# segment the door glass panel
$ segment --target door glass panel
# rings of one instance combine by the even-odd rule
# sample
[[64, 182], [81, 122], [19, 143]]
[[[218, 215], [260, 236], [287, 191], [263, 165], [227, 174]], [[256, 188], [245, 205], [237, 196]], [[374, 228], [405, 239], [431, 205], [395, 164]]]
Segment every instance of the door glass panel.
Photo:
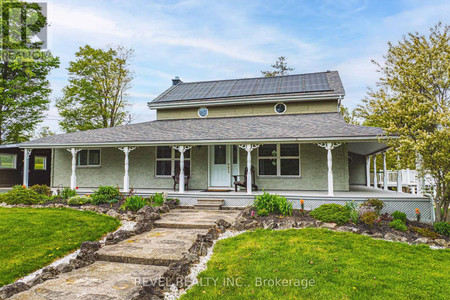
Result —
[[214, 164], [218, 165], [219, 164], [226, 164], [226, 145], [217, 145], [215, 146], [214, 147]]
[[232, 156], [233, 154], [232, 164], [237, 164], [238, 149], [237, 146], [234, 145], [233, 147]]

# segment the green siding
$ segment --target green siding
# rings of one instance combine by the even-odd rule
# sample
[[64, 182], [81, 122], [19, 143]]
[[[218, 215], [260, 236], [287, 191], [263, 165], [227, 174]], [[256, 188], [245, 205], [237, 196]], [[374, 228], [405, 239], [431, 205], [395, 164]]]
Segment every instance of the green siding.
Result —
[[[255, 182], [261, 189], [284, 190], [327, 190], [327, 167], [326, 150], [314, 144], [301, 144], [301, 177], [293, 178], [279, 178], [273, 177], [269, 178], [257, 177]], [[124, 160], [124, 153], [116, 148], [102, 148], [101, 155], [101, 167], [77, 168], [77, 186], [93, 188], [102, 185], [118, 185], [123, 188]], [[130, 186], [137, 188], [173, 188], [173, 182], [172, 178], [155, 177], [155, 147], [140, 147], [130, 153], [129, 162]], [[206, 189], [208, 184], [208, 146], [197, 146], [192, 149], [192, 153], [190, 189]], [[335, 190], [349, 190], [349, 179], [347, 145], [342, 145], [333, 150], [333, 169]], [[71, 154], [65, 149], [54, 149], [52, 185], [56, 187], [60, 185], [69, 186], [71, 173]], [[243, 175], [247, 156], [245, 151], [240, 149], [240, 171]], [[252, 164], [257, 167], [257, 150], [253, 150], [252, 155]]]

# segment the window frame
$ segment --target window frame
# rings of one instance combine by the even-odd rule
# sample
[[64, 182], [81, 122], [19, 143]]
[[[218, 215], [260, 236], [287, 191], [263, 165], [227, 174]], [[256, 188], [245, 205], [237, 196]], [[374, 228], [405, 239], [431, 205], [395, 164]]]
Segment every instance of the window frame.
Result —
[[[272, 145], [272, 144], [276, 145], [276, 151], [277, 155], [275, 156], [260, 156], [260, 148], [258, 148], [257, 159], [257, 177], [268, 178], [300, 178], [302, 177], [301, 168], [301, 148], [300, 144], [294, 144], [298, 146], [298, 156], [281, 156], [281, 145], [291, 144], [289, 143], [269, 143], [266, 145]], [[298, 159], [299, 163], [299, 174], [297, 175], [282, 175], [281, 172], [281, 160], [283, 159]], [[277, 169], [277, 174], [275, 175], [261, 175], [260, 172], [260, 160], [262, 159], [269, 159], [274, 160], [274, 158], [277, 162], [276, 171]]]
[[13, 163], [13, 167], [11, 168], [4, 168], [0, 166], [0, 170], [17, 170], [17, 154], [9, 153], [0, 153], [0, 157], [2, 155], [6, 156], [10, 156], [14, 157]]
[[[36, 171], [47, 171], [47, 156], [43, 155], [35, 155], [34, 157], [33, 166], [33, 170]], [[43, 169], [36, 169], [36, 158], [41, 158], [45, 159], [43, 161]]]
[[[176, 161], [180, 160], [179, 156], [177, 159], [176, 154], [177, 149], [176, 151], [172, 146], [155, 146], [155, 153], [154, 158], [155, 156], [154, 171], [155, 169], [154, 177], [159, 178], [172, 178], [172, 176], [174, 176], [175, 171], [175, 167]], [[157, 172], [157, 162], [160, 161], [171, 161], [171, 174], [169, 175], [158, 175]], [[171, 149], [171, 157], [169, 158], [158, 158], [157, 155], [158, 152], [157, 147], [170, 147]], [[193, 148], [192, 148], [187, 151], [190, 151], [190, 157], [188, 158], [185, 157], [184, 160], [185, 162], [188, 161], [190, 162], [190, 175], [192, 175], [192, 153]]]
[[[279, 102], [275, 104], [274, 107], [274, 112], [279, 115], [284, 114], [286, 113], [287, 109], [287, 105], [283, 102]], [[281, 112], [278, 112], [276, 108], [279, 104], [282, 104], [284, 107], [284, 111], [280, 113]]]
[[[90, 149], [84, 149], [80, 150], [77, 154], [76, 163], [76, 167], [79, 168], [97, 168], [101, 167], [102, 157], [102, 152], [100, 148], [94, 148]], [[99, 164], [97, 165], [90, 165], [89, 162], [89, 152], [92, 151], [99, 151]], [[87, 165], [80, 165], [80, 153], [83, 151], [87, 151]]]

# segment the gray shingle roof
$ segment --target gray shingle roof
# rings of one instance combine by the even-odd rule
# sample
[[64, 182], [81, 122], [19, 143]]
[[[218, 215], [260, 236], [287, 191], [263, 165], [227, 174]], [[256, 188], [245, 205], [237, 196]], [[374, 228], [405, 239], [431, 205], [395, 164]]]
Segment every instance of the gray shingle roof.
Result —
[[344, 95], [345, 92], [337, 70], [325, 72], [269, 77], [250, 78], [182, 83], [172, 86], [152, 101], [151, 104], [161, 104], [181, 101], [185, 102], [202, 100], [206, 101], [211, 100], [222, 99], [249, 98], [299, 94], [304, 95], [331, 94]]
[[382, 129], [373, 127], [360, 126], [347, 124], [339, 113], [317, 113], [315, 114], [281, 115], [220, 118], [169, 120], [154, 121], [102, 129], [49, 136], [21, 144], [21, 147], [68, 146], [87, 145], [118, 145], [122, 144], [130, 145], [166, 143], [170, 144], [177, 143], [206, 143], [214, 141], [240, 142], [245, 141], [292, 140], [319, 140], [324, 139], [348, 140], [358, 138], [374, 139], [383, 134]]

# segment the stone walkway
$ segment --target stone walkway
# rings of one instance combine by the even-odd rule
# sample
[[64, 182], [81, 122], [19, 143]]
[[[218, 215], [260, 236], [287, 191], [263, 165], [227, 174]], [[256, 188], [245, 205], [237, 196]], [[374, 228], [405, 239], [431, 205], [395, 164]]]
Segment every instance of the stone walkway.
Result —
[[184, 209], [175, 209], [166, 214], [163, 214], [161, 219], [155, 222], [157, 227], [150, 231], [132, 237], [117, 244], [105, 246], [98, 251], [99, 260], [92, 265], [67, 273], [61, 274], [56, 278], [35, 286], [29, 290], [15, 295], [9, 299], [34, 300], [70, 300], [75, 299], [96, 300], [129, 299], [138, 282], [143, 279], [147, 281], [154, 280], [162, 276], [170, 263], [180, 260], [183, 253], [187, 252], [197, 238], [197, 234], [206, 234], [208, 228], [212, 227], [217, 220], [223, 219], [231, 223], [236, 219], [240, 212], [225, 210], [216, 211]]

